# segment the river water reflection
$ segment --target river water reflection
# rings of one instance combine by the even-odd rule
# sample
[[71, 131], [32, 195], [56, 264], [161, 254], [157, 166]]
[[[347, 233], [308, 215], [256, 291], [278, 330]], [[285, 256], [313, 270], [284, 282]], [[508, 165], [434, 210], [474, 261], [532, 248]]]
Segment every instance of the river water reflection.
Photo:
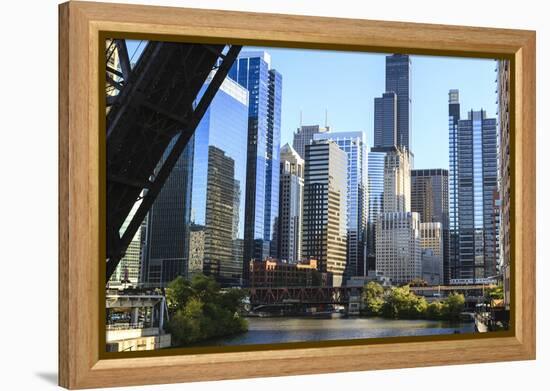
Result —
[[343, 318], [321, 319], [277, 317], [273, 318], [248, 318], [249, 330], [245, 333], [235, 336], [209, 341], [208, 345], [226, 346], [231, 345], [263, 344], [348, 339], [373, 338], [401, 336], [416, 336], [461, 333], [474, 333], [474, 323], [453, 323], [445, 321], [419, 320], [397, 320], [378, 318]]

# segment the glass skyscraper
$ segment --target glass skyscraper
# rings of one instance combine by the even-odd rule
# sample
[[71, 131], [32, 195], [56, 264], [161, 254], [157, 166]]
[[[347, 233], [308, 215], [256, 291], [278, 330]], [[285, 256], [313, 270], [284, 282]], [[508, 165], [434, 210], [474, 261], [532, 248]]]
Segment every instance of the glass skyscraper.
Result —
[[[455, 126], [455, 116], [451, 114], [449, 119], [450, 131], [450, 188], [451, 246], [452, 278], [471, 279], [475, 282], [476, 279], [495, 276], [499, 256], [498, 235], [499, 226], [495, 222], [495, 195], [497, 191], [498, 168], [496, 119], [487, 117], [484, 110], [476, 111], [468, 112], [468, 119], [458, 119]], [[458, 104], [458, 91], [454, 90], [450, 92], [450, 103]]]
[[385, 93], [380, 97], [375, 99], [374, 128], [374, 147], [388, 147], [395, 146], [411, 150], [411, 62], [409, 55], [395, 54], [390, 56], [386, 56], [386, 64]]
[[393, 92], [388, 92], [381, 95], [383, 97], [375, 98], [374, 129], [374, 146], [379, 147], [391, 147], [397, 145], [397, 95]]
[[367, 208], [368, 196], [367, 169], [367, 146], [364, 132], [360, 131], [353, 131], [351, 132], [337, 132], [319, 133], [314, 135], [314, 140], [333, 140], [347, 155], [347, 260], [345, 277], [362, 276], [366, 275], [367, 270], [366, 257]]
[[387, 151], [395, 148], [372, 148], [368, 155], [368, 208], [367, 231], [367, 270], [375, 271], [375, 250], [376, 222], [379, 214], [383, 212], [384, 175], [384, 164]]
[[[213, 275], [223, 285], [237, 285], [242, 282], [245, 211], [246, 159], [243, 153], [247, 146], [248, 106], [249, 93], [241, 86], [230, 79], [226, 78], [213, 100], [195, 132], [193, 163], [191, 206], [191, 220], [194, 237], [200, 238], [200, 228], [204, 229], [204, 244], [200, 242], [201, 251], [189, 250], [195, 254], [203, 252], [203, 270], [205, 274]], [[204, 92], [208, 84], [207, 82], [198, 97]]]
[[263, 259], [277, 254], [276, 238], [279, 195], [279, 162], [282, 78], [281, 74], [271, 68], [271, 59], [268, 53], [264, 51], [252, 51], [241, 53], [229, 73], [229, 77], [236, 81], [249, 91], [248, 141], [247, 148], [247, 178], [245, 216], [245, 243], [244, 254], [245, 258], [244, 277], [247, 280], [248, 270], [248, 262], [252, 259]]
[[396, 102], [397, 106], [396, 115], [396, 126], [397, 146], [405, 148], [410, 151], [411, 147], [411, 115], [412, 111], [411, 106], [411, 61], [409, 55], [398, 54], [394, 54], [386, 57], [386, 92], [392, 92], [396, 94]]
[[[189, 141], [148, 213], [145, 224], [145, 236], [140, 279], [140, 285], [147, 287], [163, 287], [179, 276], [186, 276], [188, 271], [188, 230], [190, 219], [191, 186], [193, 165], [193, 136]], [[165, 155], [166, 156], [177, 139], [177, 135], [172, 141]]]

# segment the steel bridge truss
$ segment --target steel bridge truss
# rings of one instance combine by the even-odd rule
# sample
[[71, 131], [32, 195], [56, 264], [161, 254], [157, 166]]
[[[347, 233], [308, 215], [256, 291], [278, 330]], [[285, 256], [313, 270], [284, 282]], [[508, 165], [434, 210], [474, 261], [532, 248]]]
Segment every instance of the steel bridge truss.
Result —
[[257, 305], [286, 304], [295, 302], [302, 304], [327, 304], [340, 305], [347, 304], [351, 295], [361, 291], [361, 288], [341, 287], [256, 287], [250, 289], [250, 304]]
[[[148, 42], [135, 66], [131, 65], [125, 40], [107, 40], [106, 51], [107, 64], [106, 73], [106, 105], [107, 111], [106, 130], [107, 134], [106, 161], [107, 180], [106, 189], [107, 262], [106, 281], [110, 278], [192, 135], [241, 50], [241, 45], [216, 45], [161, 42]], [[137, 201], [141, 201], [125, 230], [120, 231]], [[214, 69], [214, 74], [199, 101], [199, 92]], [[111, 57], [116, 55], [116, 62]]]

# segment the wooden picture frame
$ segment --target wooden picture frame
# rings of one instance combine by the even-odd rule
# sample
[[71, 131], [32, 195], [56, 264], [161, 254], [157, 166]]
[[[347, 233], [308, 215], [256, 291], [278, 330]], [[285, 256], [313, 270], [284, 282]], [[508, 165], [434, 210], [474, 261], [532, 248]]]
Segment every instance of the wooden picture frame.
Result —
[[[533, 31], [283, 15], [70, 1], [59, 6], [59, 384], [70, 389], [305, 374], [534, 359], [535, 351], [535, 35]], [[100, 212], [105, 202], [101, 195], [101, 152], [99, 90], [102, 71], [99, 67], [100, 38], [104, 32], [157, 36], [161, 39], [214, 41], [224, 39], [237, 43], [276, 46], [480, 57], [503, 57], [511, 60], [511, 91], [512, 203], [511, 207], [512, 267], [512, 319], [510, 332], [482, 338], [422, 339], [395, 339], [364, 344], [336, 344], [245, 351], [107, 359], [103, 355], [99, 327], [104, 307], [101, 294], [100, 263], [104, 249], [101, 238], [102, 217]]]

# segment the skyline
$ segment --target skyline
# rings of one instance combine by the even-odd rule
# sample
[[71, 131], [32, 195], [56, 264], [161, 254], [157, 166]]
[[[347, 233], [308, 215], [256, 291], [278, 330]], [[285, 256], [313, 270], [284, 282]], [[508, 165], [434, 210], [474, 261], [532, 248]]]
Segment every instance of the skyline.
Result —
[[[271, 67], [282, 75], [282, 105], [280, 147], [287, 143], [292, 144], [293, 134], [300, 125], [300, 115], [303, 125], [325, 125], [325, 112], [328, 112], [328, 124], [333, 132], [365, 131], [367, 145], [372, 148], [374, 137], [374, 98], [381, 96], [385, 92], [385, 57], [390, 53], [358, 52], [270, 47], [243, 46], [242, 52], [264, 50], [271, 56]], [[448, 169], [448, 93], [450, 89], [459, 89], [461, 98], [461, 118], [471, 110], [485, 110], [490, 118], [498, 118], [497, 105], [496, 61], [492, 59], [449, 57], [441, 56], [411, 55], [411, 97], [412, 101], [411, 126], [412, 137], [411, 149], [414, 154], [414, 169], [440, 168]], [[132, 63], [136, 62], [145, 46], [145, 41], [126, 40]], [[444, 147], [434, 149], [433, 144]]]
[[[374, 98], [381, 96], [385, 89], [385, 58], [388, 53], [374, 53], [266, 47], [247, 47], [242, 50], [264, 50], [271, 54], [271, 66], [283, 75], [282, 113], [281, 124], [281, 146], [287, 143], [292, 144], [293, 133], [300, 125], [300, 111], [303, 125], [325, 125], [325, 110], [328, 110], [328, 124], [333, 132], [362, 131], [366, 133], [367, 145], [372, 148], [374, 136]], [[411, 55], [412, 143], [411, 149], [415, 156], [414, 167], [419, 169], [430, 168], [448, 168], [448, 90], [460, 89], [463, 114], [471, 109], [478, 110], [484, 108], [490, 117], [497, 117], [495, 71], [496, 62], [491, 59], [483, 59]], [[432, 149], [434, 144], [444, 146], [436, 150]], [[360, 72], [361, 68], [373, 71]], [[330, 72], [330, 78], [322, 77]], [[357, 86], [364, 86], [364, 92]], [[352, 72], [343, 72], [351, 68]], [[347, 99], [340, 98], [345, 94]]]

